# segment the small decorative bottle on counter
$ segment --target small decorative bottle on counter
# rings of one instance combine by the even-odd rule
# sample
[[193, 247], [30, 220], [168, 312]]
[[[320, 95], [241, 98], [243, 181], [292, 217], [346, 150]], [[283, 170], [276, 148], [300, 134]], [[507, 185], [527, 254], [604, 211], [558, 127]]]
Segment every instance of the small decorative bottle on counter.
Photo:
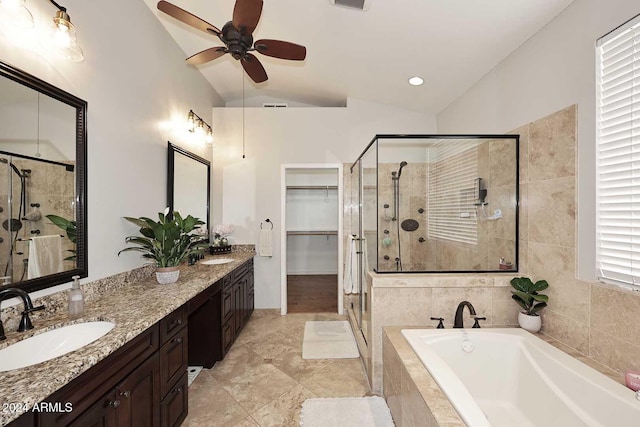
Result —
[[74, 281], [68, 295], [68, 313], [71, 318], [76, 318], [82, 316], [84, 312], [84, 296], [83, 292], [80, 287], [80, 276], [76, 276], [78, 275], [72, 277]]

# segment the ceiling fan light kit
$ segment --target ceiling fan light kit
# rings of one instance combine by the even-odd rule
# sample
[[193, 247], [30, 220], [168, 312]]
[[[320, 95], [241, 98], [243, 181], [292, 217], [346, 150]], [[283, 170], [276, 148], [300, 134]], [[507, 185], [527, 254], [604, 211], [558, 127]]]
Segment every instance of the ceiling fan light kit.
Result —
[[259, 21], [263, 5], [263, 0], [236, 0], [232, 20], [226, 23], [221, 30], [187, 11], [166, 1], [158, 1], [157, 8], [161, 11], [190, 26], [218, 37], [224, 45], [206, 49], [187, 58], [187, 63], [194, 65], [199, 65], [216, 59], [228, 53], [235, 59], [240, 61], [245, 71], [255, 83], [261, 83], [268, 79], [267, 73], [257, 57], [250, 52], [255, 52], [268, 56], [281, 59], [300, 61], [304, 60], [306, 56], [306, 47], [297, 44], [279, 40], [263, 39], [254, 42], [253, 33]]

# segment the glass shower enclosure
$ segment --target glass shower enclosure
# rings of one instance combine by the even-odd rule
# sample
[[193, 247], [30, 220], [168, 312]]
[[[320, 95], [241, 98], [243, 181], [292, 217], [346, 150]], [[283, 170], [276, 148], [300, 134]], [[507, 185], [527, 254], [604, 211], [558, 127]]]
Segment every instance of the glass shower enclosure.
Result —
[[357, 201], [357, 218], [352, 219], [352, 235], [357, 240], [359, 306], [354, 312], [365, 337], [369, 322], [367, 306], [369, 272], [383, 273], [464, 273], [518, 271], [518, 205], [519, 135], [376, 135], [351, 167], [352, 199]]

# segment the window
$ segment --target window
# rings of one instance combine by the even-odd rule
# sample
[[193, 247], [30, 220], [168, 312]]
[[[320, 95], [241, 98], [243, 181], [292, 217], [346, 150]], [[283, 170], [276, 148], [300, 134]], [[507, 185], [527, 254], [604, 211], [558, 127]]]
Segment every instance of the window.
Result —
[[640, 289], [640, 15], [630, 21], [598, 40], [597, 45], [597, 187], [597, 263], [599, 279]]
[[477, 244], [477, 219], [475, 215], [475, 204], [477, 197], [474, 188], [478, 173], [478, 156], [477, 141], [469, 141], [461, 140], [454, 144], [443, 142], [438, 142], [429, 148], [428, 179], [428, 234], [429, 238], [475, 245]]

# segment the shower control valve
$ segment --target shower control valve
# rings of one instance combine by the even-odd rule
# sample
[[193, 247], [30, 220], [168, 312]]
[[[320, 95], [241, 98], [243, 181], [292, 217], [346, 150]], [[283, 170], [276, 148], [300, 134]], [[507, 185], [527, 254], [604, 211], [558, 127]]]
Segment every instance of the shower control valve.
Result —
[[438, 317], [432, 317], [429, 319], [438, 321], [438, 325], [437, 325], [436, 329], [444, 329], [444, 325], [443, 322], [444, 318]]

